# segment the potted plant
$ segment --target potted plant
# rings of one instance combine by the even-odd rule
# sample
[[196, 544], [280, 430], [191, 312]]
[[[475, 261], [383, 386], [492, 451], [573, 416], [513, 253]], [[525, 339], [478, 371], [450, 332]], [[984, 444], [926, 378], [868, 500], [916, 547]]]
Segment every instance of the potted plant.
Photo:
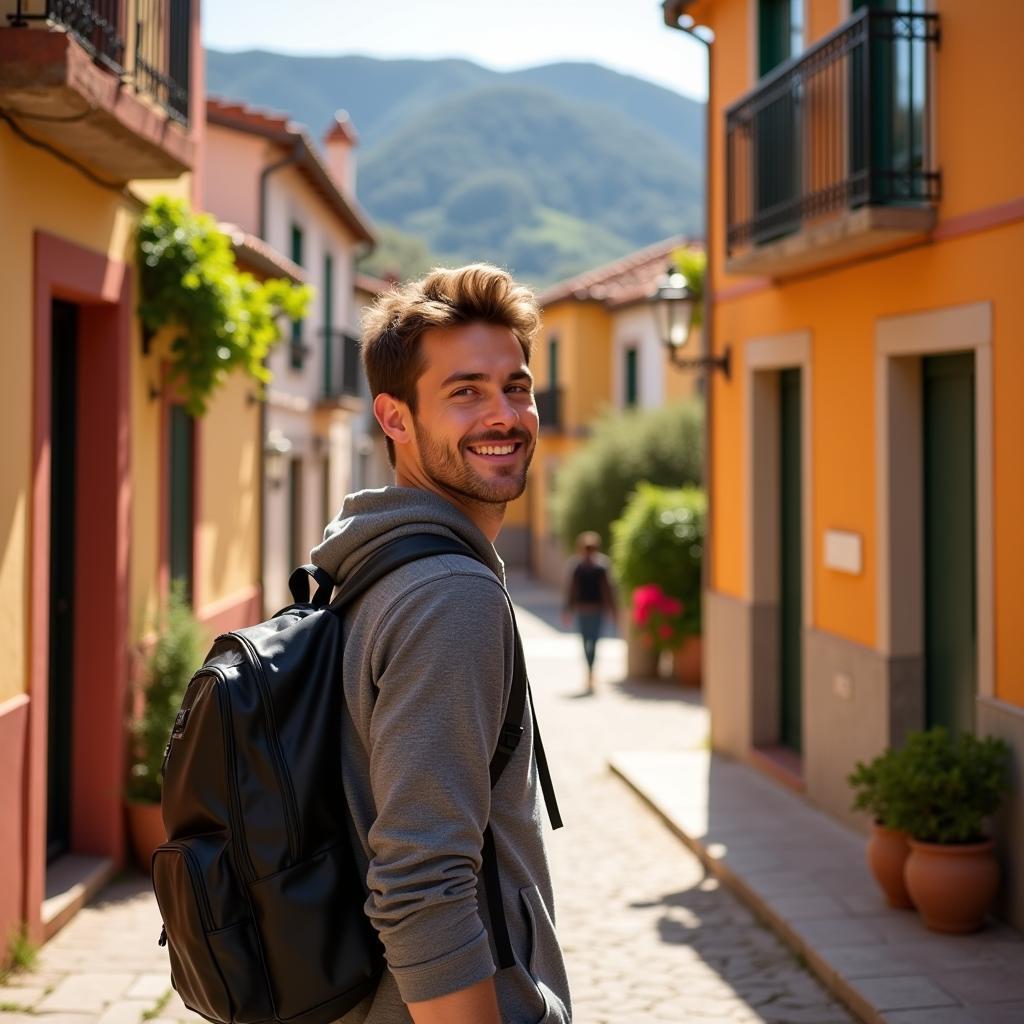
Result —
[[138, 712], [129, 723], [130, 756], [126, 794], [129, 834], [138, 863], [148, 870], [152, 850], [166, 838], [160, 811], [162, 761], [178, 710], [191, 676], [201, 662], [204, 652], [204, 635], [185, 596], [183, 586], [177, 581], [170, 592], [163, 627], [146, 661]]
[[891, 823], [909, 834], [911, 851], [905, 866], [905, 879], [908, 891], [927, 927], [937, 931], [960, 933], [979, 929], [999, 885], [999, 868], [993, 852], [993, 841], [986, 833], [986, 820], [995, 812], [1008, 788], [1009, 745], [994, 737], [979, 738], [966, 732], [953, 738], [945, 728], [938, 727], [911, 735], [899, 755], [899, 791], [890, 813]]
[[621, 585], [632, 597], [631, 623], [633, 640], [655, 655], [663, 651], [673, 652], [677, 678], [691, 685], [700, 685], [701, 575], [706, 509], [704, 492], [695, 487], [667, 488], [641, 483], [637, 487], [620, 518], [612, 524], [611, 556], [616, 575]]
[[847, 780], [854, 793], [853, 809], [868, 812], [872, 817], [872, 831], [866, 851], [868, 865], [884, 894], [889, 907], [911, 909], [913, 905], [904, 880], [904, 869], [910, 850], [907, 834], [893, 826], [893, 809], [900, 799], [900, 778], [899, 751], [890, 748], [868, 762], [858, 762]]

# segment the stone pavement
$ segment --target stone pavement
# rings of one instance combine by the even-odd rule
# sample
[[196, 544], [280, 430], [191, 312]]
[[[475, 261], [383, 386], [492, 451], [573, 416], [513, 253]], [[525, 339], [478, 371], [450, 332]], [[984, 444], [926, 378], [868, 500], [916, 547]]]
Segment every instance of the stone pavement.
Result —
[[[574, 1024], [722, 1024], [728, 1022], [773, 1022], [777, 1024], [829, 1024], [855, 1021], [772, 933], [750, 913], [607, 767], [613, 753], [624, 749], [698, 750], [706, 743], [707, 719], [698, 699], [673, 685], [619, 683], [624, 673], [624, 645], [616, 639], [602, 641], [599, 653], [597, 697], [582, 697], [582, 661], [577, 637], [560, 632], [556, 622], [557, 599], [549, 590], [513, 581], [540, 721], [567, 828], [549, 837], [560, 934], [565, 950], [575, 1002]], [[128, 875], [112, 884], [41, 951], [36, 970], [14, 976], [0, 990], [0, 1024], [167, 1024], [198, 1021], [170, 991], [165, 951], [156, 945], [160, 922], [145, 880]]]
[[742, 894], [832, 988], [866, 1021], [876, 1024], [1022, 1024], [1024, 1020], [1024, 935], [994, 920], [976, 935], [943, 935], [928, 930], [913, 911], [889, 909], [865, 865], [865, 838], [817, 810], [805, 801], [746, 766], [704, 751], [646, 751], [618, 752], [612, 765], [670, 824], [696, 852], [714, 876]]

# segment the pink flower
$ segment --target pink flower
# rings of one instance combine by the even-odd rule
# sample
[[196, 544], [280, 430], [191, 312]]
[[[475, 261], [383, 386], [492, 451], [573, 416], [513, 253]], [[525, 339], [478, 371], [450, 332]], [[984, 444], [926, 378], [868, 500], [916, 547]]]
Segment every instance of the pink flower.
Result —
[[672, 629], [670, 625], [666, 624], [662, 624], [658, 630], [659, 635], [662, 640], [667, 640], [671, 639], [672, 633]]

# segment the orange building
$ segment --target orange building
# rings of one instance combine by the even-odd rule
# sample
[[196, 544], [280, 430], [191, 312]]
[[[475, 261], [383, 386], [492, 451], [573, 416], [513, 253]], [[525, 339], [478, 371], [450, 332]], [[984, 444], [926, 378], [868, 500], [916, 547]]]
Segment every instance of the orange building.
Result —
[[[607, 411], [657, 407], [699, 394], [700, 377], [674, 369], [659, 335], [649, 299], [671, 261], [673, 253], [688, 243], [681, 237], [673, 237], [556, 284], [538, 293], [544, 324], [532, 362], [542, 427], [525, 496], [511, 504], [498, 546], [508, 565], [529, 565], [534, 575], [561, 585], [566, 555], [550, 515], [550, 502], [559, 468], [588, 436], [591, 424]], [[696, 328], [689, 343], [692, 349], [700, 349], [700, 331]]]
[[710, 155], [712, 346], [732, 349], [733, 378], [715, 375], [710, 396], [712, 558], [706, 602], [706, 685], [715, 748], [767, 768], [839, 818], [853, 822], [846, 776], [854, 764], [932, 723], [1006, 737], [1016, 752], [1013, 796], [998, 829], [1007, 883], [1001, 910], [1024, 925], [1024, 631], [1017, 626], [1024, 597], [1024, 549], [1012, 533], [1024, 517], [1024, 406], [1014, 394], [1024, 382], [1024, 293], [1018, 280], [1024, 249], [1024, 135], [1012, 119], [1024, 100], [1024, 5], [921, 0], [884, 0], [667, 0], [666, 23], [711, 28]]

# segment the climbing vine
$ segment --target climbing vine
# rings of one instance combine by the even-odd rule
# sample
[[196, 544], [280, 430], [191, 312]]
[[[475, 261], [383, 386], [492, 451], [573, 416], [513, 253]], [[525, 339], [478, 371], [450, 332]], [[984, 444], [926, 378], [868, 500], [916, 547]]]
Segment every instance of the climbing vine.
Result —
[[272, 346], [281, 339], [280, 317], [298, 320], [305, 315], [313, 291], [282, 278], [261, 281], [237, 268], [229, 238], [219, 229], [213, 216], [192, 212], [185, 200], [158, 196], [143, 213], [137, 229], [137, 252], [140, 281], [139, 313], [145, 331], [151, 334], [169, 327], [171, 376], [182, 385], [189, 414], [202, 416], [214, 391], [223, 384], [230, 372], [239, 367], [255, 381], [260, 398], [271, 376], [264, 361]]

